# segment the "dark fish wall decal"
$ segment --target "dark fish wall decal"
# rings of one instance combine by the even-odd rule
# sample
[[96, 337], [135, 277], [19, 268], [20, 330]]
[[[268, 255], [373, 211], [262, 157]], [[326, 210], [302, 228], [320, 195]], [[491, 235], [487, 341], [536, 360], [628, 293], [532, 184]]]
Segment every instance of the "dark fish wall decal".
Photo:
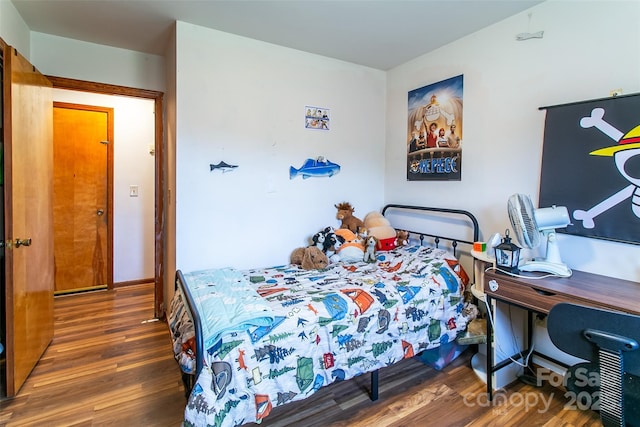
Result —
[[223, 161], [222, 161], [217, 164], [210, 164], [210, 171], [219, 170], [220, 170], [224, 173], [229, 172], [234, 170], [239, 166], [237, 165], [231, 165]]

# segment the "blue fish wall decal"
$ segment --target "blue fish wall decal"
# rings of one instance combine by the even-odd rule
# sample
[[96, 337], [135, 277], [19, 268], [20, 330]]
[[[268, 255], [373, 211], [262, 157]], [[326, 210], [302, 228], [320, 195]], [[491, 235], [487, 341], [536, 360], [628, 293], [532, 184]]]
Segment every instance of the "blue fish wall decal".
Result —
[[337, 164], [325, 159], [325, 158], [321, 156], [316, 159], [307, 159], [300, 169], [295, 169], [292, 165], [290, 168], [290, 179], [293, 179], [299, 175], [304, 179], [311, 177], [323, 177], [327, 176], [330, 177], [340, 172], [340, 165]]

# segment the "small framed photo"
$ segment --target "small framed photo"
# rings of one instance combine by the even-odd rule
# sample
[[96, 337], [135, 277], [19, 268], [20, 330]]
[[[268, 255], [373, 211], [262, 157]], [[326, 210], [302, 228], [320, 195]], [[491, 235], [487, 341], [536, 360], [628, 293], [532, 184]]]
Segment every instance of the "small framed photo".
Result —
[[305, 106], [305, 129], [322, 130], [330, 131], [330, 109], [326, 108], [311, 106]]

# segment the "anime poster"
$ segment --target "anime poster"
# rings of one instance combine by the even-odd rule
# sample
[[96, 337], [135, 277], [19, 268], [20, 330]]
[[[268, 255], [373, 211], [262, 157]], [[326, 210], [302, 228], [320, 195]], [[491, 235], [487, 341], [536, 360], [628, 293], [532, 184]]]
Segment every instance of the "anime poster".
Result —
[[539, 207], [555, 205], [567, 207], [573, 224], [556, 231], [570, 234], [636, 244], [640, 244], [640, 94], [635, 94], [541, 108], [546, 110], [540, 190]]
[[324, 130], [330, 130], [330, 110], [326, 108], [317, 107], [309, 106], [305, 106], [305, 128], [309, 129]]
[[408, 116], [406, 145], [407, 149], [407, 181], [461, 180], [462, 156], [463, 114], [463, 76], [461, 75], [408, 92]]

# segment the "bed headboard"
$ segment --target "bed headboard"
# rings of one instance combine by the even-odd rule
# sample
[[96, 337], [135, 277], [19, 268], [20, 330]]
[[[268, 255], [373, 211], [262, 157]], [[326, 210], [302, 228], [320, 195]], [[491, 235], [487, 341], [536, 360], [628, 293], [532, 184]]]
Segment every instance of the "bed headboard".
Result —
[[473, 243], [479, 241], [479, 227], [478, 222], [474, 215], [468, 211], [459, 209], [392, 204], [388, 204], [382, 209], [382, 213], [390, 222], [394, 228], [408, 231], [413, 239], [419, 239], [420, 245], [430, 245], [451, 251], [471, 278], [472, 282], [476, 281], [476, 271], [472, 254]]
[[[457, 250], [460, 243], [471, 245], [479, 239], [479, 227], [478, 222], [474, 215], [465, 210], [433, 207], [416, 206], [396, 204], [388, 204], [382, 209], [382, 213], [391, 223], [394, 228], [408, 231], [412, 236], [416, 236], [422, 244], [429, 238], [437, 248], [444, 240], [452, 248], [454, 255], [458, 255]], [[434, 229], [431, 228], [430, 224], [434, 224]]]

